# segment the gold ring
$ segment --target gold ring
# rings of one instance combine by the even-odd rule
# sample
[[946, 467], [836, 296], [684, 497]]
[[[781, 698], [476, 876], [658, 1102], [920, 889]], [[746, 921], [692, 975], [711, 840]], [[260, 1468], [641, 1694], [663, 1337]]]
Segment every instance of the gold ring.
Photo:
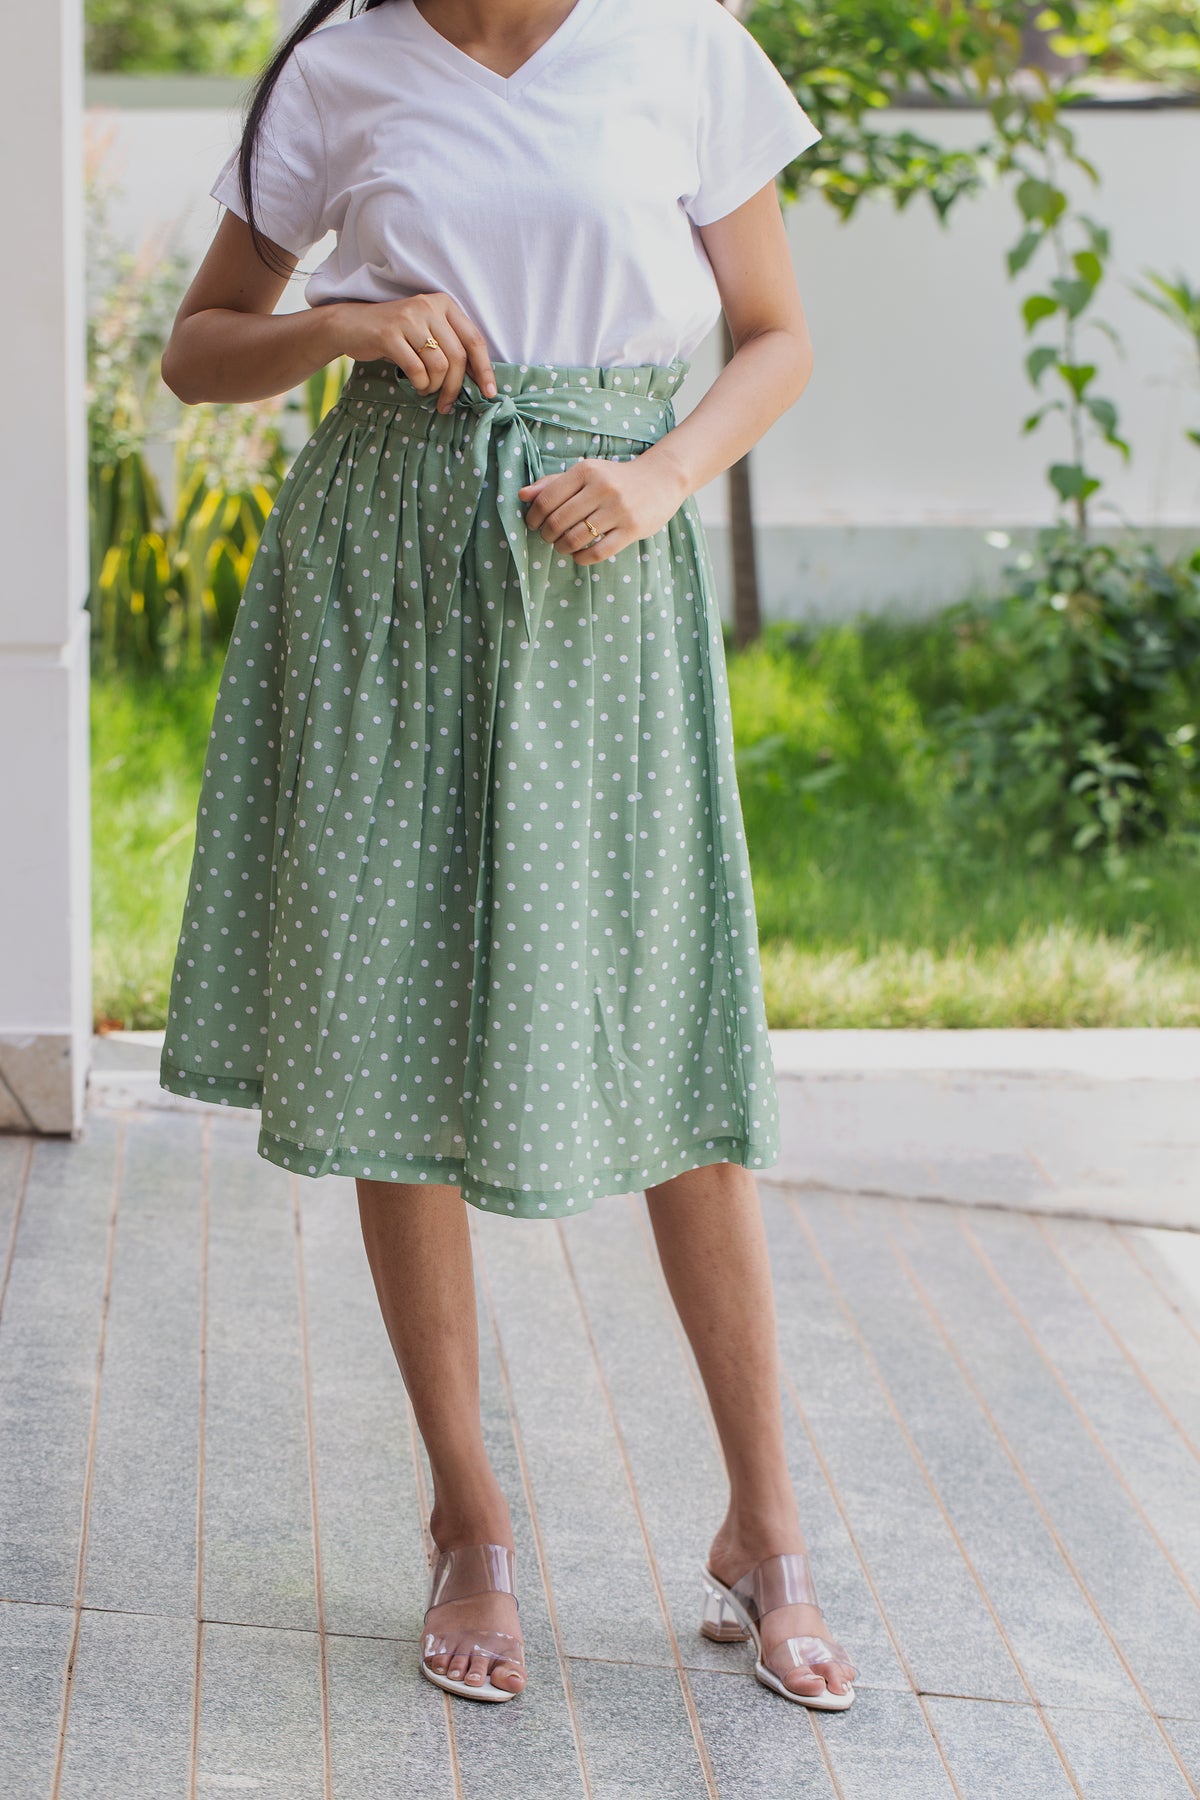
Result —
[[590, 519], [585, 519], [584, 522], [591, 533], [593, 541], [598, 541], [604, 534], [596, 530]]
[[427, 336], [422, 347], [428, 347], [441, 350], [440, 345], [434, 336], [431, 334]]

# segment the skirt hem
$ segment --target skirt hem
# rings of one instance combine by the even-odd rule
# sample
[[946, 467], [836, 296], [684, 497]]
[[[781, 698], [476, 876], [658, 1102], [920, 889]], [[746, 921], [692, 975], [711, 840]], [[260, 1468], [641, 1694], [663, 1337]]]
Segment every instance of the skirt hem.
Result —
[[[321, 1152], [263, 1129], [258, 1139], [258, 1155], [275, 1165], [315, 1179], [330, 1174], [351, 1178], [414, 1182], [429, 1181], [459, 1187], [465, 1201], [481, 1210], [534, 1219], [564, 1218], [590, 1209], [597, 1200], [656, 1186], [680, 1174], [723, 1160], [750, 1169], [772, 1168], [781, 1155], [778, 1140], [722, 1135], [695, 1139], [689, 1147], [645, 1167], [607, 1170], [582, 1193], [570, 1197], [559, 1191], [515, 1190], [468, 1175], [462, 1158], [404, 1155], [393, 1160], [368, 1151]], [[181, 1097], [252, 1110], [261, 1106], [262, 1083], [236, 1078], [190, 1074], [172, 1067], [160, 1070], [160, 1085]]]

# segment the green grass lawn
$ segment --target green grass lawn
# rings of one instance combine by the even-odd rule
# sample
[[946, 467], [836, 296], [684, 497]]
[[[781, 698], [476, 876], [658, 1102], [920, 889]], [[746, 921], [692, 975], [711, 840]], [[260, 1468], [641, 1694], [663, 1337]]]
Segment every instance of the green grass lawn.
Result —
[[[828, 631], [798, 647], [776, 626], [751, 651], [728, 655], [742, 798], [754, 874], [769, 1017], [772, 1026], [1083, 1026], [1200, 1024], [1200, 939], [1195, 920], [1197, 854], [1163, 848], [1139, 852], [1121, 882], [1078, 860], [1034, 867], [1015, 844], [970, 840], [949, 822], [949, 757], [930, 720], [951, 693], [985, 694], [988, 672], [944, 624], [904, 627], [880, 623]], [[95, 995], [98, 1019], [131, 1028], [161, 1026], [189, 866], [195, 808], [217, 680], [217, 672], [169, 685], [131, 679], [94, 684]]]
[[94, 1008], [98, 1024], [132, 1029], [160, 1027], [164, 1022], [171, 965], [180, 926], [193, 844], [196, 807], [219, 671], [166, 684], [140, 677], [92, 681], [92, 770]]

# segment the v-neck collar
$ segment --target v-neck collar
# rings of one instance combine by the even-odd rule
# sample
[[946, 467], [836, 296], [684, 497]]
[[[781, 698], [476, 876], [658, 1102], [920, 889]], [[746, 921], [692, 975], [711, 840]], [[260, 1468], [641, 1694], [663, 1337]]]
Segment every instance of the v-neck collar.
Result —
[[552, 59], [575, 39], [601, 0], [577, 0], [571, 11], [556, 30], [511, 76], [506, 78], [470, 56], [438, 31], [425, 17], [413, 0], [408, 2], [414, 28], [426, 44], [449, 66], [462, 75], [504, 98], [512, 98], [545, 70]]

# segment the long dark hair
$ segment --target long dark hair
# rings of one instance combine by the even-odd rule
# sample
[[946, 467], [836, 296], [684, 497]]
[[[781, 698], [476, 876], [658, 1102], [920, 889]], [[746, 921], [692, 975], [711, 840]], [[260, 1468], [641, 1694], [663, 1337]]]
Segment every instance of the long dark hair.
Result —
[[[239, 183], [253, 244], [260, 258], [277, 273], [285, 275], [291, 272], [285, 267], [280, 267], [269, 240], [261, 232], [255, 215], [252, 183], [255, 153], [263, 119], [274, 88], [295, 47], [344, 6], [346, 0], [315, 0], [273, 56], [256, 83], [246, 115], [238, 156]], [[350, 16], [388, 4], [391, 0], [351, 0]]]

